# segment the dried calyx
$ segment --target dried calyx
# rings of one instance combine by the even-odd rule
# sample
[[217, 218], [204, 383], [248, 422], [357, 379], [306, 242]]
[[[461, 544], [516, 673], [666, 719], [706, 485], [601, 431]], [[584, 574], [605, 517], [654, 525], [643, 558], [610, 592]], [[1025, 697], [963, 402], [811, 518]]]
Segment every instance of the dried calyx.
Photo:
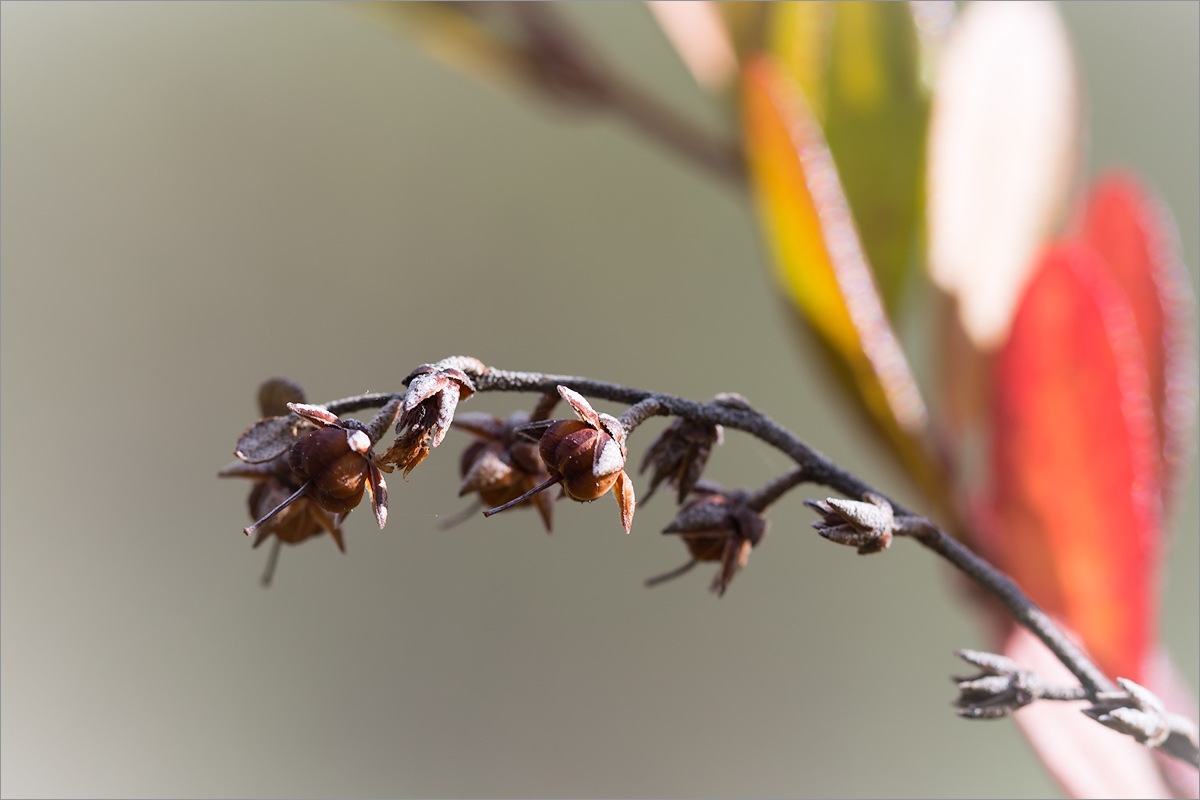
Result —
[[719, 596], [723, 596], [734, 576], [747, 563], [750, 551], [760, 543], [769, 529], [769, 523], [751, 503], [749, 494], [744, 491], [725, 491], [715, 487], [701, 487], [697, 492], [700, 496], [692, 501], [663, 529], [663, 533], [681, 537], [691, 556], [690, 560], [676, 570], [648, 579], [646, 585], [654, 586], [686, 573], [699, 562], [719, 562], [720, 566], [710, 587]]
[[856, 547], [860, 555], [874, 554], [887, 549], [892, 541], [895, 518], [891, 504], [879, 494], [867, 493], [862, 501], [831, 498], [821, 501], [806, 500], [804, 504], [822, 514], [822, 519], [811, 524], [822, 537], [840, 544]]
[[397, 438], [381, 458], [382, 464], [403, 469], [405, 477], [426, 458], [430, 451], [441, 443], [450, 427], [458, 402], [471, 396], [476, 389], [467, 374], [458, 368], [426, 364], [417, 368], [405, 378], [408, 388], [403, 400], [396, 428]]
[[992, 719], [1006, 716], [1042, 697], [1045, 692], [1045, 687], [1037, 675], [1020, 667], [1016, 662], [1004, 656], [970, 650], [961, 650], [956, 653], [963, 660], [980, 669], [980, 673], [972, 676], [960, 676], [953, 678], [961, 693], [954, 703], [960, 716], [976, 719]]
[[650, 498], [660, 483], [664, 481], [677, 490], [677, 503], [682, 504], [691, 492], [702, 473], [713, 447], [722, 443], [723, 432], [719, 425], [698, 422], [678, 417], [669, 424], [647, 449], [639, 469], [639, 474], [645, 473], [649, 467], [654, 467], [645, 500]]
[[[467, 432], [478, 438], [463, 451], [460, 463], [461, 483], [458, 496], [477, 494], [482, 503], [490, 507], [501, 506], [525, 495], [551, 477], [539, 454], [537, 444], [518, 436], [516, 430], [530, 422], [530, 415], [524, 412], [515, 412], [506, 421], [487, 414], [461, 414], [453, 421], [453, 428]], [[539, 492], [522, 501], [519, 505], [536, 507], [548, 534], [552, 531], [553, 500], [546, 492]]]

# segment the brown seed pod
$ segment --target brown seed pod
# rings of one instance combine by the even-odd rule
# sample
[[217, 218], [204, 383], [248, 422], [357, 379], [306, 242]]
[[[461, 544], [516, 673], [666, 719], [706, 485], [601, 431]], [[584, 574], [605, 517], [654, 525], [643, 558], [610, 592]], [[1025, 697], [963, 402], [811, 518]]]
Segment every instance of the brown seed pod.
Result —
[[300, 480], [312, 480], [316, 499], [323, 508], [333, 513], [346, 513], [360, 503], [366, 488], [368, 473], [368, 460], [363, 456], [370, 448], [370, 439], [364, 431], [329, 427], [313, 431], [300, 438], [293, 447], [289, 456], [289, 464]]
[[[461, 483], [458, 496], [479, 495], [477, 505], [439, 523], [439, 527], [446, 529], [466, 520], [481, 505], [492, 507], [500, 506], [521, 497], [547, 479], [549, 475], [538, 453], [538, 443], [517, 438], [517, 430], [528, 422], [529, 414], [517, 411], [506, 420], [483, 413], [458, 414], [452, 424], [452, 428], [478, 437], [463, 452], [460, 462]], [[543, 491], [524, 499], [522, 505], [537, 508], [548, 534], [552, 531], [553, 499]]]
[[543, 460], [551, 472], [561, 474], [564, 491], [571, 499], [584, 502], [597, 499], [611, 489], [623, 468], [625, 459], [618, 444], [605, 432], [597, 430], [578, 420], [564, 420], [555, 424], [543, 435], [539, 448]]
[[557, 483], [562, 482], [565, 496], [580, 502], [595, 500], [615, 487], [614, 493], [626, 533], [630, 532], [635, 506], [633, 484], [624, 470], [626, 460], [625, 433], [620, 421], [610, 415], [597, 413], [583, 396], [560, 384], [558, 391], [578, 415], [579, 420], [540, 421], [521, 427], [522, 435], [533, 437], [539, 433], [539, 453], [550, 475], [549, 479], [520, 497], [484, 513], [489, 516], [519, 503]]
[[239, 440], [238, 459], [217, 473], [222, 477], [239, 477], [255, 481], [248, 499], [251, 519], [256, 520], [250, 529], [254, 534], [253, 546], [257, 548], [269, 539], [273, 539], [273, 545], [261, 582], [265, 587], [271, 584], [281, 544], [294, 545], [328, 532], [338, 549], [345, 552], [341, 523], [345, 515], [325, 510], [306, 486], [307, 481], [296, 474], [290, 466], [291, 449], [300, 436], [312, 429], [306, 417], [293, 414], [287, 404], [291, 402], [303, 406], [304, 393], [294, 382], [281, 378], [271, 378], [260, 386], [258, 396], [261, 413], [268, 417], [250, 428]]
[[268, 524], [293, 504], [305, 498], [314, 499], [319, 507], [334, 515], [344, 515], [359, 504], [365, 491], [369, 491], [378, 526], [383, 529], [387, 516], [387, 492], [382, 473], [371, 453], [373, 444], [364, 425], [356, 420], [343, 421], [323, 407], [289, 402], [287, 407], [297, 415], [321, 427], [302, 436], [292, 447], [288, 455], [287, 463], [300, 487], [291, 495], [245, 530], [248, 536]]

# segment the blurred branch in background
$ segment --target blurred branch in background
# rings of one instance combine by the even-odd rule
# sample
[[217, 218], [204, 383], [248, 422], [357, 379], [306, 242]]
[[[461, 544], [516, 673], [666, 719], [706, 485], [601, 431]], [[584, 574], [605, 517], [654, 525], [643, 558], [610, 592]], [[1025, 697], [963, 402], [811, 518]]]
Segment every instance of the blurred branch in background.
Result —
[[710, 133], [678, 113], [615, 70], [553, 4], [536, 2], [450, 2], [368, 3], [355, 4], [366, 13], [416, 34], [435, 52], [474, 75], [529, 92], [542, 99], [570, 110], [611, 114], [661, 146], [723, 180], [739, 185], [745, 180], [741, 151], [732, 138]]

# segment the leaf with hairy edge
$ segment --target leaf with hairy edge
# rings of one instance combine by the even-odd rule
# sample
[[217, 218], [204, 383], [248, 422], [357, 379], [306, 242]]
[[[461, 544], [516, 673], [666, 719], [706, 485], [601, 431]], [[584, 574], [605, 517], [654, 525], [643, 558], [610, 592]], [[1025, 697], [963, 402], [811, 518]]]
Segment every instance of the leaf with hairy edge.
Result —
[[1060, 18], [1050, 3], [970, 3], [956, 24], [941, 58], [933, 94], [928, 147], [927, 217], [930, 275], [941, 288], [957, 298], [961, 324], [976, 347], [989, 352], [1003, 343], [1017, 302], [1039, 250], [1063, 219], [1081, 156], [1080, 100], [1072, 53]]
[[876, 280], [888, 309], [895, 310], [916, 259], [923, 217], [924, 159], [929, 99], [920, 77], [920, 49], [912, 9], [909, 3], [843, 2], [836, 4], [826, 84], [824, 130]]
[[1046, 610], [1059, 616], [1076, 631], [1106, 674], [1141, 681], [1146, 658], [1157, 637], [1157, 587], [1161, 525], [1159, 464], [1144, 356], [1132, 309], [1100, 256], [1085, 242], [1055, 246], [1037, 261], [1034, 276], [1019, 302], [1008, 339], [996, 356], [991, 431], [991, 490], [995, 526], [984, 543], [1001, 566]]
[[1134, 176], [1114, 172], [1100, 178], [1089, 193], [1081, 234], [1103, 257], [1131, 304], [1146, 357], [1151, 402], [1154, 410], [1163, 468], [1165, 493], [1169, 495], [1186, 468], [1196, 422], [1196, 356], [1191, 336], [1193, 302], [1190, 287], [1180, 256], [1177, 234], [1170, 212]]
[[763, 57], [752, 62], [743, 73], [743, 122], [749, 164], [761, 222], [772, 252], [776, 275], [787, 295], [850, 374], [856, 393], [896, 450], [924, 486], [929, 486], [930, 473], [921, 444], [926, 422], [925, 407], [905, 357], [888, 322], [865, 257], [829, 151], [796, 83], [786, 76], [776, 61]]

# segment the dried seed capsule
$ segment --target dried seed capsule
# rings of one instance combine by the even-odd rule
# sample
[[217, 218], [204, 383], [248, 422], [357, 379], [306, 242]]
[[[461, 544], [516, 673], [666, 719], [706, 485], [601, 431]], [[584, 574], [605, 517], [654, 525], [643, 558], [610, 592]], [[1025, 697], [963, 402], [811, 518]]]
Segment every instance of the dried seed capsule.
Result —
[[370, 440], [366, 433], [358, 430], [329, 427], [310, 432], [295, 443], [289, 457], [289, 464], [300, 479], [312, 481], [318, 503], [332, 513], [348, 512], [360, 503], [366, 488], [368, 473], [368, 462], [364, 455], [370, 448]]
[[648, 580], [646, 585], [654, 586], [683, 574], [700, 562], [720, 562], [720, 567], [710, 588], [720, 596], [724, 594], [736, 573], [746, 565], [751, 549], [759, 544], [768, 530], [768, 524], [759, 512], [748, 506], [746, 492], [717, 492], [699, 497], [688, 504], [673, 521], [665, 527], [663, 533], [680, 535], [692, 559], [681, 567]]
[[611, 489], [624, 465], [624, 459], [619, 446], [607, 433], [597, 430], [578, 420], [563, 420], [552, 427], [544, 434], [539, 451], [550, 472], [562, 474], [565, 494], [572, 499], [585, 502], [597, 499]]
[[614, 493], [626, 533], [630, 531], [635, 505], [632, 482], [624, 471], [626, 452], [624, 444], [625, 434], [620, 422], [608, 414], [598, 414], [582, 396], [567, 387], [559, 385], [558, 392], [579, 416], [579, 420], [562, 420], [552, 423], [544, 421], [521, 427], [522, 435], [531, 436], [538, 431], [539, 453], [550, 475], [549, 479], [515, 500], [484, 513], [489, 516], [519, 503], [559, 482], [569, 498], [583, 502], [595, 500], [615, 487]]
[[[453, 428], [478, 437], [463, 453], [460, 463], [461, 482], [458, 496], [477, 494], [481, 502], [490, 507], [497, 507], [518, 499], [547, 479], [549, 475], [538, 453], [538, 444], [517, 438], [517, 430], [528, 422], [529, 414], [518, 411], [505, 420], [486, 414], [458, 414], [452, 424]], [[553, 500], [544, 492], [524, 499], [525, 505], [537, 508], [548, 534], [552, 530]], [[460, 514], [439, 523], [439, 527], [450, 527], [466, 519], [466, 514]]]

